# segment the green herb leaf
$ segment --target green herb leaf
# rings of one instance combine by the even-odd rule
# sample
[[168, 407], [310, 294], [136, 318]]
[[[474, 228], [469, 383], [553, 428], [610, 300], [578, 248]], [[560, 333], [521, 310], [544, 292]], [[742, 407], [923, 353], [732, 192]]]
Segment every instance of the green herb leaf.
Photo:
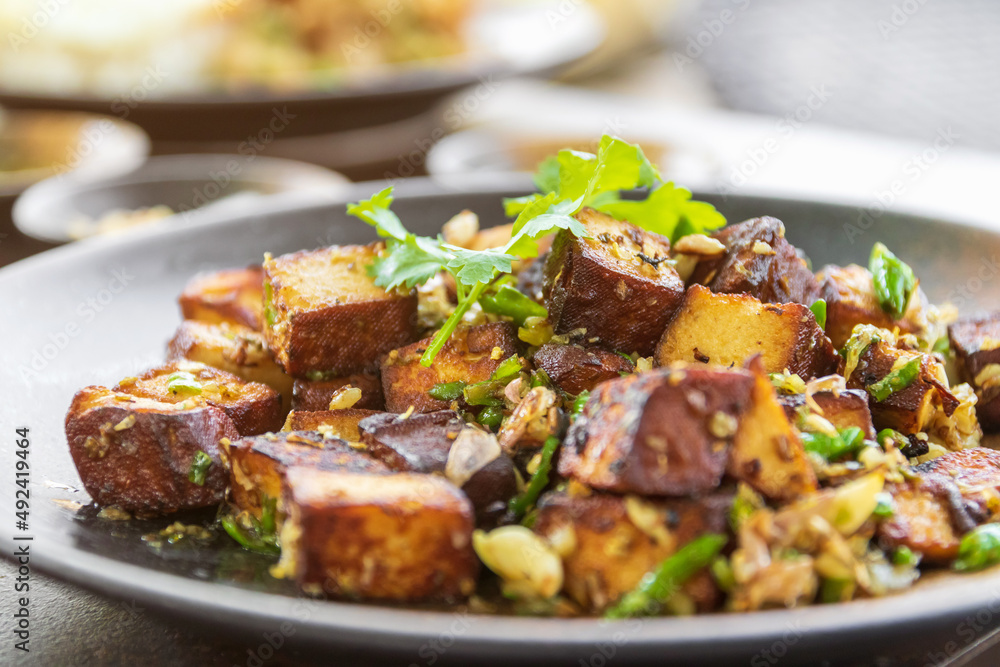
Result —
[[726, 220], [712, 205], [703, 202], [691, 201], [691, 191], [666, 182], [652, 191], [646, 199], [641, 201], [627, 201], [616, 198], [609, 202], [593, 207], [619, 220], [626, 220], [642, 228], [668, 237], [672, 243], [684, 236], [695, 233], [705, 233], [725, 226]]
[[881, 243], [876, 243], [873, 247], [869, 263], [869, 269], [872, 274], [875, 294], [881, 308], [896, 320], [901, 319], [905, 313], [908, 304], [917, 284], [915, 276], [911, 268], [891, 252]]
[[557, 191], [559, 187], [560, 171], [560, 163], [557, 156], [549, 156], [538, 165], [533, 181], [537, 189], [544, 194]]
[[892, 394], [906, 389], [919, 376], [922, 364], [922, 356], [917, 356], [898, 368], [892, 371], [880, 380], [866, 387], [869, 394], [878, 402], [883, 402]]
[[817, 324], [820, 328], [825, 330], [827, 315], [827, 302], [823, 299], [817, 299], [810, 307], [810, 311], [814, 314]]
[[508, 508], [515, 519], [520, 519], [535, 503], [538, 497], [549, 482], [549, 474], [551, 470], [553, 457], [560, 444], [559, 437], [548, 437], [543, 445], [539, 466], [531, 478], [522, 494], [511, 499]]
[[208, 470], [212, 464], [212, 460], [209, 455], [200, 450], [196, 452], [191, 464], [188, 477], [189, 481], [199, 486], [204, 486]]
[[196, 394], [201, 394], [203, 390], [203, 385], [193, 374], [187, 371], [178, 371], [167, 377], [167, 390], [175, 394], [182, 393]]
[[1000, 562], [1000, 524], [985, 524], [976, 528], [965, 535], [961, 540], [958, 555], [953, 565], [955, 570], [969, 572], [984, 569]]

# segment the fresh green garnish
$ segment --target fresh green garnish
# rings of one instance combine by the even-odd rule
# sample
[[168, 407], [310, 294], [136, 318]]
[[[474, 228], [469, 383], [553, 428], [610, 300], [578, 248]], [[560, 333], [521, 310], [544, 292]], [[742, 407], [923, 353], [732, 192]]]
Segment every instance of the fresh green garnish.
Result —
[[471, 384], [461, 381], [435, 384], [428, 392], [431, 397], [443, 401], [453, 401], [463, 397], [468, 405], [500, 406], [504, 402], [498, 395], [509, 382], [520, 373], [523, 367], [521, 359], [517, 355], [513, 355], [499, 364], [488, 380]]
[[275, 534], [276, 528], [276, 510], [277, 498], [271, 498], [266, 494], [262, 494], [262, 510], [260, 524], [260, 530], [263, 536], [270, 536]]
[[511, 317], [518, 326], [523, 326], [525, 321], [529, 317], [537, 317], [546, 318], [548, 314], [546, 308], [514, 288], [504, 284], [493, 294], [484, 294], [478, 301], [485, 312]]
[[463, 390], [468, 384], [459, 380], [454, 382], [440, 383], [435, 385], [427, 392], [431, 397], [437, 400], [446, 401], [450, 402], [456, 400], [463, 395]]
[[878, 402], [884, 401], [892, 394], [906, 389], [919, 375], [923, 359], [918, 355], [902, 366], [892, 371], [880, 380], [866, 387], [869, 394]]
[[175, 394], [181, 393], [201, 394], [203, 390], [202, 383], [191, 373], [187, 371], [178, 371], [167, 377], [167, 390]]
[[996, 564], [1000, 562], [1000, 524], [985, 524], [974, 529], [965, 535], [961, 540], [958, 555], [953, 565], [954, 569], [958, 571], [977, 571]]
[[733, 533], [738, 533], [744, 523], [758, 510], [765, 506], [762, 498], [746, 484], [739, 484], [729, 513], [728, 520], [729, 525]]
[[880, 447], [885, 448], [885, 440], [891, 440], [898, 449], [902, 449], [906, 447], [910, 444], [909, 440], [902, 434], [892, 429], [887, 428], [878, 432], [876, 436], [876, 440]]
[[590, 396], [590, 392], [587, 390], [583, 390], [574, 400], [572, 405], [571, 412], [574, 415], [578, 415], [582, 413]]
[[502, 408], [498, 406], [486, 406], [480, 413], [477, 418], [478, 423], [491, 429], [499, 427], [502, 422], [504, 414]]
[[895, 510], [893, 498], [889, 492], [880, 492], [876, 497], [876, 506], [872, 513], [875, 517], [884, 519], [893, 516]]
[[917, 281], [911, 268], [891, 252], [881, 243], [876, 243], [873, 247], [869, 262], [869, 269], [873, 277], [875, 295], [881, 308], [895, 320], [901, 319], [905, 313], [907, 305], [917, 285]]
[[834, 603], [843, 602], [849, 600], [854, 588], [854, 583], [852, 580], [836, 579], [824, 579], [822, 583], [820, 594], [820, 599], [822, 603]]
[[255, 526], [248, 530], [243, 529], [232, 516], [225, 516], [220, 521], [227, 534], [244, 548], [254, 552], [272, 555], [280, 554], [280, 548], [274, 535], [263, 534], [257, 530], [260, 524], [253, 519]]
[[605, 618], [619, 619], [650, 615], [655, 615], [666, 601], [677, 592], [683, 583], [700, 570], [709, 565], [725, 545], [728, 537], [720, 534], [705, 534], [688, 543], [654, 569], [646, 574], [635, 589], [623, 596], [620, 601], [605, 613]]
[[802, 432], [801, 437], [805, 451], [817, 454], [827, 461], [834, 461], [854, 453], [864, 445], [864, 433], [859, 427], [849, 427], [838, 431], [838, 436], [834, 437], [826, 433], [812, 432]]
[[551, 380], [544, 369], [538, 369], [531, 372], [531, 381], [530, 385], [532, 389], [540, 386], [547, 387], [551, 385]]
[[825, 330], [827, 315], [827, 305], [825, 299], [818, 299], [809, 307], [810, 311], [814, 314], [817, 324], [820, 328]]
[[559, 438], [554, 436], [546, 439], [541, 452], [539, 466], [520, 495], [513, 497], [508, 506], [509, 511], [516, 519], [520, 519], [535, 503], [538, 497], [549, 482], [549, 474], [551, 470], [553, 457], [560, 444]]
[[946, 356], [951, 353], [951, 345], [949, 337], [946, 335], [938, 338], [932, 346], [932, 352]]
[[871, 325], [858, 325], [840, 352], [841, 356], [845, 359], [845, 366], [843, 377], [850, 378], [856, 368], [862, 356], [870, 345], [879, 343], [881, 339], [878, 328]]
[[892, 561], [894, 565], [901, 566], [912, 566], [917, 564], [920, 560], [918, 555], [905, 545], [901, 545], [892, 553]]
[[523, 366], [520, 358], [516, 354], [509, 357], [502, 362], [491, 375], [491, 380], [510, 380], [521, 372]]
[[203, 451], [199, 450], [195, 455], [190, 466], [188, 477], [189, 481], [199, 486], [204, 486], [208, 470], [212, 464], [212, 459]]
[[735, 578], [730, 561], [724, 556], [715, 556], [710, 566], [710, 570], [713, 577], [721, 590], [727, 592], [733, 590], [736, 586]]

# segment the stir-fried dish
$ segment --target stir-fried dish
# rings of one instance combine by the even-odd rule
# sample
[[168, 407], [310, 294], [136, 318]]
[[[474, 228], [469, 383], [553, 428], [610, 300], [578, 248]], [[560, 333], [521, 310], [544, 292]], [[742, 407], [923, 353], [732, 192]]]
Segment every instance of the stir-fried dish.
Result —
[[[1000, 430], [1000, 313], [959, 318], [953, 307], [930, 305], [912, 268], [878, 242], [868, 264], [813, 268], [776, 218], [762, 217], [727, 226], [720, 212], [664, 179], [638, 146], [604, 136], [596, 155], [566, 150], [540, 164], [534, 194], [503, 202], [512, 224], [482, 230], [475, 212], [457, 212], [436, 237], [414, 235], [393, 211], [391, 187], [348, 207], [348, 213], [374, 228], [378, 242], [265, 256], [262, 265], [195, 276], [179, 298], [184, 320], [170, 342], [165, 364], [111, 387], [90, 386], [76, 394], [66, 419], [67, 440], [83, 483], [97, 505], [144, 517], [218, 505], [218, 525], [245, 549], [274, 555], [270, 576], [293, 579], [304, 592], [339, 599], [462, 604], [485, 611], [513, 608], [520, 613], [622, 617], [784, 607], [881, 596], [909, 587], [928, 569], [978, 570], [1000, 562], [1000, 452], [979, 445], [984, 432]], [[177, 522], [168, 531], [174, 536], [205, 530]]]

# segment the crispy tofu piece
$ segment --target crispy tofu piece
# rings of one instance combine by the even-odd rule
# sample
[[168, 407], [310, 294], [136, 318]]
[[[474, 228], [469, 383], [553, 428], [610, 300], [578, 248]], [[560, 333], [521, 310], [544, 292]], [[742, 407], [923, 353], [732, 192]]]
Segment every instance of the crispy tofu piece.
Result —
[[661, 337], [656, 350], [655, 361], [661, 365], [677, 362], [698, 362], [722, 366], [741, 366], [754, 355], [761, 354], [766, 373], [777, 373], [787, 370], [807, 379], [835, 372], [839, 362], [839, 356], [807, 307], [797, 303], [775, 304], [763, 303], [754, 297], [740, 294], [717, 294], [702, 286], [696, 285], [689, 288], [681, 304]]
[[369, 453], [395, 471], [442, 474], [459, 487], [472, 501], [480, 521], [496, 518], [505, 510], [507, 501], [517, 493], [517, 480], [513, 461], [501, 449], [495, 437], [464, 422], [457, 412], [446, 410], [430, 413], [416, 414], [404, 419], [393, 413], [381, 413], [363, 420], [360, 424], [361, 440], [368, 448]]
[[291, 409], [293, 381], [274, 360], [262, 334], [257, 331], [241, 325], [227, 323], [213, 324], [187, 319], [179, 327], [173, 338], [168, 344], [167, 357], [168, 361], [183, 359], [202, 363], [235, 375], [249, 382], [266, 384], [281, 396], [283, 416]]
[[915, 290], [903, 318], [895, 321], [879, 305], [874, 292], [873, 278], [867, 268], [853, 264], [845, 267], [830, 265], [824, 267], [818, 275], [821, 285], [820, 297], [826, 301], [827, 314], [826, 331], [836, 348], [841, 348], [851, 336], [854, 329], [858, 324], [869, 324], [888, 330], [898, 327], [901, 333], [916, 333], [924, 329], [926, 299], [919, 287]]
[[[821, 410], [820, 415], [839, 430], [854, 427], [860, 428], [867, 439], [874, 439], [875, 433], [868, 401], [868, 393], [861, 390], [848, 389], [837, 392], [829, 390], [819, 391], [812, 394], [812, 400]], [[797, 394], [787, 395], [779, 394], [778, 398], [785, 410], [786, 415], [792, 423], [796, 423], [803, 409], [807, 415], [811, 410], [807, 404], [805, 394]]]
[[571, 395], [577, 395], [585, 391], [592, 391], [599, 383], [634, 372], [635, 367], [631, 360], [613, 352], [594, 347], [587, 348], [577, 345], [562, 345], [549, 343], [540, 347], [533, 357], [535, 368], [544, 370], [554, 385]]
[[453, 484], [438, 476], [409, 473], [382, 475], [292, 467], [286, 471], [284, 479], [284, 503], [288, 515], [281, 532], [282, 555], [279, 567], [291, 574], [306, 593], [327, 593], [338, 598], [404, 601], [431, 600], [453, 601], [463, 599], [474, 591], [479, 564], [470, 543], [474, 525], [472, 504]]
[[245, 326], [256, 331], [261, 331], [263, 323], [263, 269], [259, 266], [253, 266], [243, 269], [232, 269], [200, 274], [193, 278], [186, 286], [179, 298], [179, 304], [184, 318], [214, 324], [226, 323]]
[[994, 521], [1000, 516], [1000, 451], [983, 447], [973, 447], [962, 450], [950, 452], [917, 466], [915, 470], [921, 474], [930, 473], [946, 475], [957, 484], [964, 501], [962, 508], [971, 520], [977, 524]]
[[335, 437], [351, 442], [361, 442], [359, 424], [363, 419], [383, 413], [373, 410], [350, 408], [350, 409], [314, 411], [304, 411], [292, 410], [286, 419], [282, 431], [316, 431], [328, 437]]
[[289, 467], [300, 466], [324, 470], [376, 473], [388, 473], [387, 467], [364, 452], [352, 447], [345, 441], [309, 431], [292, 431], [238, 439], [225, 446], [230, 473], [230, 500], [240, 510], [246, 511], [260, 519], [264, 499], [274, 499], [277, 503], [279, 525], [284, 516], [284, 509], [281, 503], [281, 478]]
[[447, 409], [451, 403], [431, 397], [428, 393], [436, 384], [460, 381], [472, 383], [488, 380], [503, 360], [517, 353], [517, 328], [511, 323], [499, 322], [456, 329], [429, 368], [424, 366], [419, 361], [431, 341], [430, 337], [389, 353], [381, 365], [381, 375], [386, 411], [401, 413], [413, 406], [415, 412], [421, 413]]
[[[213, 405], [223, 410], [231, 419], [241, 435], [254, 435], [280, 429], [283, 420], [280, 395], [267, 385], [246, 381], [228, 372], [197, 362], [180, 359], [149, 370], [136, 378], [125, 378], [114, 389], [135, 396], [172, 404], [183, 404], [188, 407], [203, 405]], [[175, 386], [179, 381], [182, 386]]]
[[[655, 568], [679, 548], [704, 533], [722, 533], [727, 531], [727, 515], [732, 503], [732, 496], [718, 494], [696, 499], [644, 500], [637, 497], [595, 493], [588, 496], [575, 496], [562, 492], [549, 492], [539, 500], [537, 517], [532, 529], [549, 540], [557, 549], [568, 541], [573, 547], [565, 549], [563, 559], [564, 577], [563, 592], [592, 614], [602, 611], [636, 587], [644, 575]], [[700, 572], [685, 583], [682, 590], [695, 600], [698, 611], [706, 612], [716, 608], [720, 595], [708, 572]]]
[[[219, 455], [219, 440], [239, 438], [239, 434], [232, 421], [221, 408], [203, 403], [182, 410], [175, 403], [164, 403], [93, 385], [75, 394], [65, 420], [65, 430], [70, 452], [86, 490], [99, 506], [114, 506], [139, 515], [155, 515], [218, 504], [223, 498], [228, 478]], [[199, 451], [209, 456], [212, 463], [207, 469], [203, 486], [189, 480], [192, 466]]]
[[581, 239], [563, 230], [557, 234], [545, 266], [545, 297], [550, 319], [557, 333], [564, 334], [585, 328], [585, 339], [608, 349], [647, 356], [653, 352], [659, 337], [683, 295], [684, 284], [676, 270], [667, 261], [671, 245], [666, 238], [589, 209], [583, 209], [576, 217], [584, 226], [591, 238]]
[[740, 419], [750, 405], [755, 378], [746, 371], [686, 366], [649, 372], [608, 381], [597, 387], [569, 432], [560, 453], [558, 468], [560, 473], [599, 490], [661, 496], [677, 496], [708, 492], [718, 487], [726, 469], [729, 447], [737, 433]]
[[730, 475], [745, 482], [770, 499], [785, 501], [816, 491], [817, 483], [814, 471], [806, 456], [798, 433], [786, 414], [767, 375], [762, 370], [758, 359], [754, 359], [750, 365], [754, 381], [749, 404], [741, 419], [729, 452], [727, 470]]
[[417, 298], [415, 293], [389, 292], [376, 285], [366, 269], [376, 258], [381, 246], [373, 244], [366, 246], [337, 246], [311, 251], [304, 251], [267, 259], [264, 264], [265, 322], [264, 333], [277, 360], [288, 374], [296, 378], [316, 379], [317, 374], [335, 377], [372, 369], [384, 353], [411, 342], [416, 336]]
[[983, 430], [990, 432], [1000, 431], [1000, 313], [989, 313], [960, 319], [949, 327], [949, 337], [956, 354], [961, 374], [974, 388], [979, 399], [976, 408], [976, 413]]
[[359, 409], [381, 410], [385, 407], [380, 378], [376, 372], [358, 373], [336, 379], [309, 381], [311, 380], [295, 380], [292, 393], [292, 409], [299, 411], [321, 411], [328, 410], [332, 398], [335, 393], [347, 385], [360, 389], [362, 393], [360, 400], [351, 407]]
[[857, 366], [847, 379], [847, 388], [865, 390], [869, 386], [884, 378], [896, 367], [917, 356], [921, 357], [921, 366], [918, 377], [904, 389], [894, 392], [881, 402], [869, 395], [869, 407], [876, 430], [890, 428], [907, 435], [927, 430], [933, 422], [936, 410], [941, 409], [950, 416], [959, 405], [958, 399], [950, 392], [943, 367], [933, 356], [897, 348], [887, 340], [878, 339], [871, 342], [860, 356]]
[[713, 292], [727, 294], [747, 294], [765, 303], [795, 303], [809, 305], [818, 298], [819, 284], [797, 249], [785, 239], [785, 228], [781, 221], [772, 217], [760, 217], [723, 228], [712, 236], [726, 245], [726, 252], [721, 256], [700, 260], [689, 283], [707, 285]]

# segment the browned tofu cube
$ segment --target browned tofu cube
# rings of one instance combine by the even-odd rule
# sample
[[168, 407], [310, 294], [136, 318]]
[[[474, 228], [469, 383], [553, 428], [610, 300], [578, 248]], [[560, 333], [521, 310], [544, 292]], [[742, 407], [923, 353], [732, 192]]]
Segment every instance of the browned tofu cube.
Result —
[[337, 377], [372, 369], [383, 354], [410, 342], [416, 337], [417, 298], [414, 292], [388, 292], [374, 283], [366, 271], [381, 250], [379, 243], [367, 246], [337, 246], [311, 251], [303, 251], [264, 260], [265, 331], [269, 346], [286, 372], [295, 378], [318, 379], [317, 375]]
[[586, 391], [592, 391], [599, 383], [634, 372], [635, 368], [631, 360], [619, 354], [595, 347], [587, 348], [577, 345], [562, 345], [550, 343], [540, 347], [532, 359], [536, 368], [545, 371], [553, 384], [569, 394], [574, 396]]
[[248, 382], [230, 373], [196, 362], [180, 359], [152, 369], [137, 377], [124, 379], [115, 387], [116, 391], [165, 403], [182, 404], [188, 407], [203, 405], [213, 405], [223, 410], [231, 419], [241, 435], [252, 435], [279, 430], [283, 421], [280, 396], [273, 389], [260, 383]]
[[754, 378], [746, 371], [687, 366], [683, 368], [662, 369], [609, 381], [598, 386], [588, 401], [580, 418], [574, 423], [560, 452], [558, 468], [561, 474], [600, 490], [648, 495], [674, 496], [708, 492], [718, 487], [726, 468], [729, 447], [737, 433], [740, 419], [750, 404]]
[[931, 425], [937, 410], [942, 409], [946, 415], [952, 415], [959, 404], [958, 399], [951, 393], [943, 366], [932, 356], [898, 348], [888, 339], [880, 339], [876, 334], [871, 343], [864, 349], [854, 370], [844, 369], [851, 374], [847, 379], [847, 388], [865, 390], [888, 375], [895, 369], [914, 358], [920, 357], [920, 369], [918, 375], [908, 386], [892, 393], [881, 402], [869, 393], [869, 406], [876, 431], [889, 428], [908, 435], [924, 431]]
[[499, 322], [456, 329], [429, 367], [423, 366], [419, 360], [431, 342], [430, 337], [389, 353], [381, 365], [381, 375], [386, 411], [401, 413], [412, 407], [419, 413], [441, 410], [451, 407], [449, 402], [433, 398], [428, 393], [435, 385], [459, 381], [474, 383], [487, 380], [504, 360], [517, 353], [517, 328], [511, 323]]
[[[704, 533], [722, 533], [727, 531], [727, 515], [732, 503], [732, 496], [713, 495], [697, 499], [645, 500], [632, 495], [624, 497], [600, 493], [582, 497], [560, 492], [549, 492], [539, 500], [537, 518], [532, 529], [558, 546], [572, 535], [573, 549], [567, 549], [563, 557], [564, 580], [563, 591], [586, 610], [592, 613], [604, 610], [638, 585], [641, 579], [678, 549]], [[706, 612], [716, 608], [720, 595], [708, 572], [700, 572], [687, 581], [681, 589], [695, 601], [698, 611]]]
[[168, 346], [168, 361], [183, 359], [202, 363], [235, 375], [249, 382], [265, 384], [281, 395], [283, 415], [291, 409], [293, 381], [274, 360], [262, 334], [245, 326], [227, 323], [213, 324], [187, 319], [180, 326]]
[[821, 285], [821, 296], [826, 302], [827, 314], [826, 331], [836, 348], [841, 348], [851, 336], [854, 329], [858, 324], [869, 324], [885, 329], [892, 330], [897, 327], [901, 333], [916, 333], [924, 329], [926, 298], [918, 287], [915, 291], [901, 320], [895, 320], [881, 308], [875, 295], [872, 275], [866, 268], [854, 264], [844, 267], [832, 265], [824, 267], [818, 275]]
[[278, 526], [285, 515], [281, 501], [281, 478], [289, 467], [300, 466], [324, 470], [341, 470], [353, 472], [388, 473], [386, 466], [340, 439], [328, 438], [319, 433], [307, 431], [293, 431], [245, 438], [232, 441], [226, 448], [230, 471], [230, 500], [240, 510], [247, 511], [259, 520], [264, 502], [269, 499], [276, 501]]
[[[940, 474], [951, 478], [957, 485], [964, 501], [961, 508], [972, 522], [978, 524], [997, 520], [1000, 515], [1000, 451], [984, 447], [972, 447], [966, 449], [950, 452], [913, 468], [920, 474]], [[969, 525], [969, 521], [961, 521], [960, 524]]]
[[589, 209], [584, 209], [576, 216], [588, 232], [590, 238], [582, 239], [564, 231], [557, 234], [545, 267], [545, 297], [550, 319], [557, 333], [564, 334], [586, 329], [585, 339], [608, 349], [647, 356], [652, 353], [662, 331], [680, 301], [684, 291], [683, 281], [668, 261], [670, 246], [666, 238]]
[[741, 366], [753, 356], [760, 354], [767, 373], [778, 373], [787, 370], [806, 379], [835, 372], [840, 358], [808, 307], [795, 303], [777, 304], [763, 303], [754, 297], [740, 294], [718, 294], [696, 284], [688, 289], [684, 299], [662, 336], [657, 347], [655, 361], [663, 366], [675, 362], [698, 362], [720, 366]]
[[[78, 391], [65, 418], [65, 430], [70, 452], [86, 490], [99, 506], [115, 506], [142, 516], [162, 514], [218, 504], [223, 498], [228, 478], [219, 455], [219, 441], [225, 438], [236, 439], [239, 435], [232, 421], [221, 408], [203, 403], [187, 409], [178, 409], [177, 405], [138, 397], [101, 387], [94, 386]], [[192, 469], [201, 452], [212, 461], [206, 470], [203, 485], [191, 481]]]
[[[822, 410], [818, 414], [839, 430], [855, 427], [861, 429], [867, 439], [874, 439], [875, 432], [869, 407], [867, 391], [847, 389], [839, 392], [830, 390], [819, 391], [812, 393], [812, 401]], [[798, 424], [798, 416], [815, 412], [807, 404], [805, 394], [797, 394], [785, 395], [779, 394], [778, 398], [785, 410], [786, 415], [791, 422]]]
[[726, 252], [721, 256], [700, 261], [690, 279], [690, 283], [706, 285], [715, 293], [750, 295], [765, 303], [795, 303], [809, 305], [818, 298], [819, 290], [818, 282], [797, 250], [785, 238], [785, 228], [781, 221], [772, 217], [760, 217], [724, 228], [712, 235], [726, 246]]
[[299, 411], [322, 411], [330, 409], [331, 397], [348, 385], [361, 390], [361, 399], [351, 407], [358, 409], [381, 410], [385, 407], [381, 381], [377, 372], [355, 373], [345, 377], [326, 380], [295, 380], [293, 388], [292, 409]]
[[878, 524], [878, 537], [880, 545], [887, 550], [904, 546], [922, 555], [926, 563], [947, 564], [957, 555], [960, 537], [952, 522], [949, 497], [960, 497], [954, 483], [942, 475], [926, 475], [914, 480], [886, 485], [886, 489], [893, 497], [893, 514]]
[[363, 419], [383, 413], [373, 410], [351, 408], [350, 409], [313, 411], [302, 411], [292, 410], [286, 419], [282, 431], [316, 431], [325, 436], [338, 438], [354, 443], [361, 442], [359, 424]]
[[443, 474], [468, 496], [476, 509], [477, 517], [482, 521], [502, 515], [508, 500], [517, 493], [517, 480], [513, 462], [501, 449], [495, 436], [465, 423], [455, 411], [440, 411], [432, 413], [416, 414], [404, 419], [393, 413], [381, 413], [360, 422], [361, 442], [368, 446], [368, 452], [393, 470], [410, 472]]
[[259, 266], [253, 266], [243, 269], [231, 269], [201, 274], [192, 279], [186, 286], [179, 298], [179, 304], [184, 318], [214, 324], [227, 323], [245, 326], [257, 331], [261, 331], [263, 322], [263, 269]]
[[949, 336], [957, 358], [962, 375], [974, 388], [979, 399], [976, 408], [976, 414], [984, 431], [993, 432], [1000, 430], [1000, 313], [990, 313], [960, 319], [949, 327]]
[[472, 549], [473, 509], [469, 500], [453, 484], [438, 476], [408, 473], [375, 476], [370, 474], [292, 467], [285, 473], [284, 500], [288, 515], [281, 532], [282, 555], [279, 567], [291, 574], [306, 593], [326, 593], [339, 598], [404, 601], [433, 600], [456, 601], [474, 592], [479, 563]]

